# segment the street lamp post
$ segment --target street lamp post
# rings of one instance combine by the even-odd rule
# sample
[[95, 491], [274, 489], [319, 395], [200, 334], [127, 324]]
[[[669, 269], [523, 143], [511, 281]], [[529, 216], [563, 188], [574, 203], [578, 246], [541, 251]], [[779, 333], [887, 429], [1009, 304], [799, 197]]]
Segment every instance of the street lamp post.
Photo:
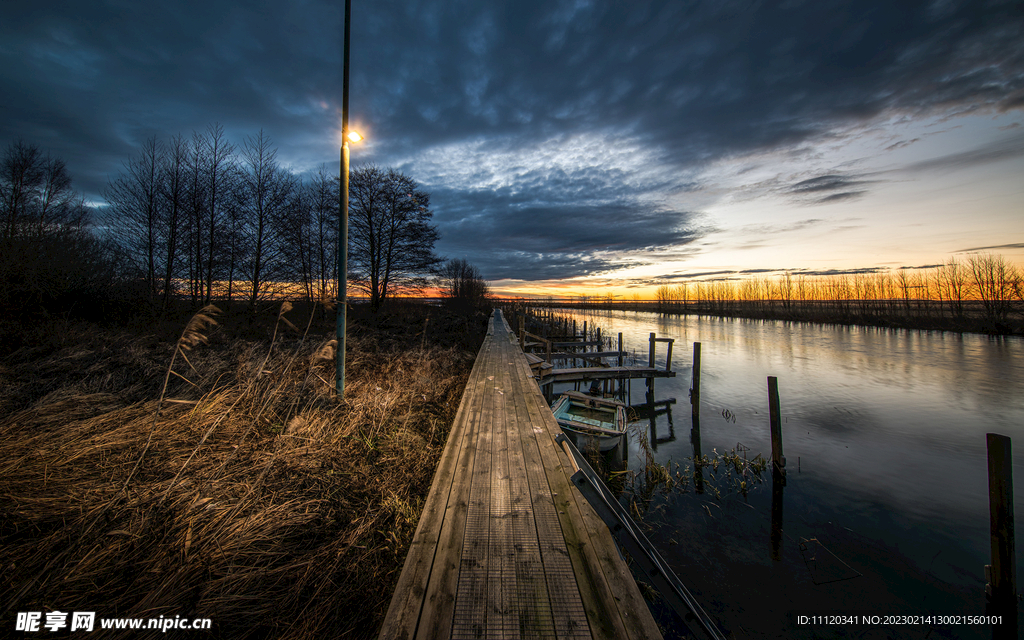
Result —
[[343, 56], [342, 134], [340, 188], [340, 223], [338, 253], [338, 280], [336, 334], [337, 345], [336, 352], [336, 393], [339, 400], [344, 400], [347, 299], [348, 209], [349, 203], [349, 141], [348, 116], [350, 31], [351, 0], [345, 0]]

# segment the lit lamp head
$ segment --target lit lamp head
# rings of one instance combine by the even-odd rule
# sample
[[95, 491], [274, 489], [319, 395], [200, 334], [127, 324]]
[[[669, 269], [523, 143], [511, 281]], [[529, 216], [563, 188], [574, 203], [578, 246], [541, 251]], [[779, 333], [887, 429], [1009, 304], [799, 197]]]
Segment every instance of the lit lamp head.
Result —
[[360, 142], [363, 138], [359, 133], [353, 130], [349, 130], [346, 135], [347, 140], [353, 142]]

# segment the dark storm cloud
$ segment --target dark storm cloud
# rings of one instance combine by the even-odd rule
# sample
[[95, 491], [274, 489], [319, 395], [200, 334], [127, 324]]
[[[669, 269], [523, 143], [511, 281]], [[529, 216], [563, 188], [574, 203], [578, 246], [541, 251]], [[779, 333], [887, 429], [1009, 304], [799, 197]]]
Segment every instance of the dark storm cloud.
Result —
[[1008, 244], [996, 245], [971, 248], [960, 250], [954, 253], [968, 253], [981, 251], [1013, 249], [1024, 249], [1024, 243], [1012, 243]]
[[913, 172], [931, 172], [939, 170], [959, 169], [1024, 156], [1024, 134], [1017, 134], [965, 151], [946, 155], [906, 165], [903, 170]]
[[851, 176], [831, 174], [800, 181], [788, 188], [789, 193], [797, 197], [798, 201], [808, 204], [825, 204], [838, 201], [855, 199], [865, 194], [866, 190], [863, 186], [875, 181], [855, 179]]
[[[430, 182], [447, 254], [463, 252], [491, 277], [554, 277], [601, 272], [621, 265], [617, 252], [685, 244], [700, 236], [694, 217], [651, 196], [687, 190], [687, 173], [715, 160], [827, 138], [835, 128], [850, 127], [880, 115], [941, 115], [1024, 108], [1024, 19], [1018, 3], [852, 1], [761, 3], [750, 2], [420, 1], [354, 2], [352, 56], [352, 120], [367, 128], [372, 144], [354, 149], [353, 162], [396, 163], [438, 146], [477, 140], [516, 150], [536, 147], [539, 140], [583, 134], [607, 138], [610, 152], [617, 135], [627, 137], [676, 178], [625, 171], [584, 171], [569, 161], [524, 178], [522, 189], [537, 192], [531, 201], [432, 175]], [[99, 199], [107, 179], [145, 138], [199, 130], [220, 121], [234, 142], [263, 128], [280, 148], [279, 158], [298, 170], [336, 161], [341, 82], [341, 2], [234, 3], [206, 0], [202, 2], [141, 3], [121, 2], [5, 3], [0, 20], [0, 144], [22, 137], [66, 159], [78, 185], [90, 199]], [[860, 196], [870, 185], [838, 174], [797, 182], [790, 196], [823, 205]], [[1020, 152], [1018, 147], [922, 163], [916, 169], [937, 168]]]
[[506, 190], [449, 192], [442, 186], [432, 190], [435, 198], [447, 204], [436, 213], [435, 219], [443, 234], [440, 248], [453, 257], [463, 257], [479, 265], [485, 278], [535, 280], [601, 274], [628, 264], [638, 264], [635, 260], [626, 261], [621, 256], [689, 243], [696, 234], [685, 224], [687, 214], [641, 204], [626, 196], [604, 201], [576, 201], [557, 191], [510, 193]]

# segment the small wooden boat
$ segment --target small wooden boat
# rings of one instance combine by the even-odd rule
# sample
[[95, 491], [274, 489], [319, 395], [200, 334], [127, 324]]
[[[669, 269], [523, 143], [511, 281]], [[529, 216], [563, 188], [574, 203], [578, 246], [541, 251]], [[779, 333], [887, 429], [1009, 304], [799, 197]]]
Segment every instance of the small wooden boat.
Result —
[[599, 451], [604, 452], [611, 450], [620, 444], [627, 425], [626, 408], [624, 404], [619, 402], [591, 396], [577, 392], [570, 391], [562, 394], [552, 407], [552, 411], [556, 420], [564, 432], [575, 440], [574, 444], [581, 449], [586, 446], [589, 440], [596, 440], [596, 445]]

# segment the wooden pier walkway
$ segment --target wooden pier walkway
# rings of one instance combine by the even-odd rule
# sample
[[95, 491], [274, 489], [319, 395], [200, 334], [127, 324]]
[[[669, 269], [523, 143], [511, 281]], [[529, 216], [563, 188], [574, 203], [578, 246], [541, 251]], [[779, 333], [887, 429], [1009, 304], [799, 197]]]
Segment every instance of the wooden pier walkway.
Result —
[[566, 455], [553, 439], [561, 432], [534, 379], [528, 363], [499, 311], [495, 310], [487, 336], [474, 365], [379, 638], [661, 638], [660, 633], [607, 528], [569, 480], [573, 470]]

